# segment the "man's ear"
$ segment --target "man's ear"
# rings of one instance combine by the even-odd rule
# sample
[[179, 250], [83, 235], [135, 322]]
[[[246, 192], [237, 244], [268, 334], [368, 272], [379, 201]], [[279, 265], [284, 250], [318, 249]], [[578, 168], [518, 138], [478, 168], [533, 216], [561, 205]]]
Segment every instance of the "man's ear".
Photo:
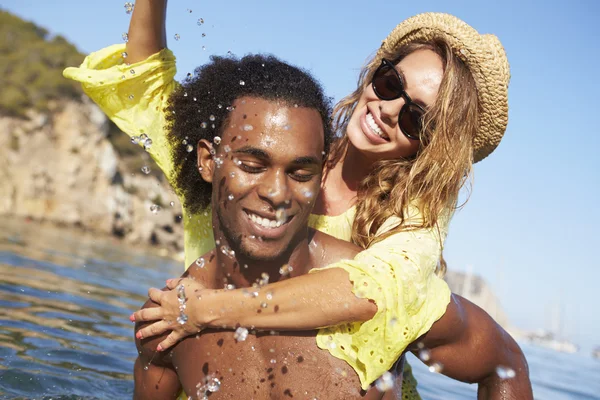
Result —
[[204, 181], [208, 183], [212, 183], [213, 177], [214, 168], [215, 164], [211, 151], [214, 151], [212, 143], [202, 138], [198, 143], [197, 148], [197, 164], [200, 174]]

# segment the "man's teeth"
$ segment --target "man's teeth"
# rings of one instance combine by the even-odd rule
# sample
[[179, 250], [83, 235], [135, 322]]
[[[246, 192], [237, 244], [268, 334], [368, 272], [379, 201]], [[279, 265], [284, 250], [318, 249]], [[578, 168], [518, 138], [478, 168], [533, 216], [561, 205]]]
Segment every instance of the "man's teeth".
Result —
[[280, 221], [276, 220], [272, 220], [267, 218], [264, 218], [254, 214], [247, 213], [247, 214], [252, 221], [261, 226], [267, 228], [276, 228], [281, 226], [288, 221], [285, 220]]
[[371, 113], [367, 113], [366, 118], [367, 123], [371, 130], [381, 137], [387, 140], [389, 140], [389, 138], [381, 129], [376, 123]]

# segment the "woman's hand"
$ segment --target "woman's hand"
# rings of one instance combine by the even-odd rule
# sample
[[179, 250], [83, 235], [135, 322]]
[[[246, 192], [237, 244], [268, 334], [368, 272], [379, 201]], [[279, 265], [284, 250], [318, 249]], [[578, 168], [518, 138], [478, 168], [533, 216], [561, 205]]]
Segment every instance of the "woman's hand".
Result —
[[[201, 283], [189, 278], [167, 280], [167, 291], [154, 288], [149, 289], [148, 293], [151, 300], [160, 306], [141, 309], [130, 316], [132, 322], [155, 322], [139, 330], [136, 334], [137, 339], [147, 338], [160, 335], [167, 331], [172, 331], [157, 347], [157, 351], [162, 351], [171, 347], [187, 336], [199, 333], [206, 326], [198, 318], [198, 301], [202, 294], [209, 291]], [[188, 320], [182, 324], [177, 321], [180, 316], [179, 286], [182, 285], [185, 291], [186, 305], [184, 312]]]

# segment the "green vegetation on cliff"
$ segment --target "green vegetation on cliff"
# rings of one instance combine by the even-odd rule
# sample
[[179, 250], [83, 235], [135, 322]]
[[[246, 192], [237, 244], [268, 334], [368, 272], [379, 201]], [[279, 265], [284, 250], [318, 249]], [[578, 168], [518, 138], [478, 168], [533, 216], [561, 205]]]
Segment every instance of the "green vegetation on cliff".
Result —
[[[32, 109], [41, 112], [49, 112], [49, 101], [54, 100], [71, 100], [80, 101], [83, 92], [79, 83], [63, 78], [62, 71], [67, 67], [80, 65], [85, 57], [61, 35], [52, 36], [47, 30], [10, 13], [0, 9], [0, 116], [26, 118], [28, 110]], [[125, 171], [140, 171], [141, 166], [150, 166], [152, 175], [162, 178], [160, 171], [144, 150], [138, 146], [131, 144], [131, 140], [112, 123], [109, 126], [108, 138], [117, 152]], [[14, 142], [13, 146], [18, 146], [18, 142]]]
[[0, 70], [0, 114], [23, 117], [26, 111], [31, 108], [40, 111], [47, 111], [48, 103], [51, 99], [64, 98], [76, 99], [80, 97], [82, 92], [79, 85], [63, 78], [62, 71], [66, 66], [72, 66], [80, 64], [84, 56], [78, 52], [76, 48], [61, 36], [51, 36], [47, 30], [7, 12], [0, 10]]

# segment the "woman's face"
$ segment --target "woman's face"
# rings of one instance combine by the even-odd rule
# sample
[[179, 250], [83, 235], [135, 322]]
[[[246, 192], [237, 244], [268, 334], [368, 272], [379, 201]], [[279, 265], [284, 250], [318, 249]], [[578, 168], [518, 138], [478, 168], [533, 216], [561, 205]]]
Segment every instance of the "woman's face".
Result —
[[[351, 117], [346, 131], [350, 143], [365, 156], [373, 161], [384, 159], [395, 159], [413, 156], [419, 148], [419, 141], [410, 139], [404, 135], [398, 124], [400, 110], [405, 105], [405, 100], [401, 97], [395, 100], [387, 101], [379, 99], [375, 93], [370, 82], [363, 92]], [[405, 90], [413, 101], [420, 105], [426, 110], [435, 102], [443, 76], [443, 67], [442, 60], [434, 51], [423, 49], [411, 53], [396, 64], [396, 68], [402, 77], [405, 85]]]

